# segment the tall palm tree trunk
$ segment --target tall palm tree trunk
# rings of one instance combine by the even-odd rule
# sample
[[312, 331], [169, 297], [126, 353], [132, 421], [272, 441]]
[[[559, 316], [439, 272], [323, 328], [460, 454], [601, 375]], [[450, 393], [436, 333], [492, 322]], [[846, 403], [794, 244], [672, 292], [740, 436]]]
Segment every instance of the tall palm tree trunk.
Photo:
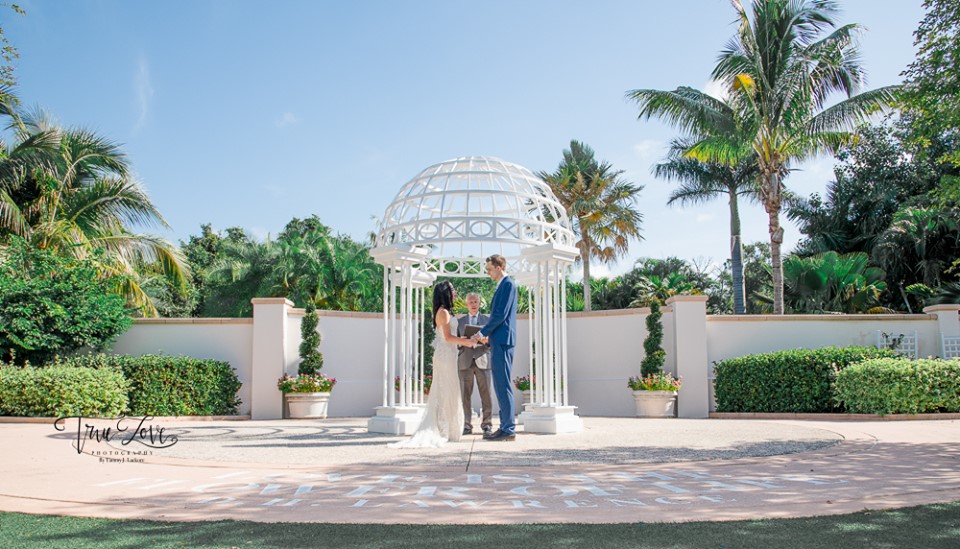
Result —
[[773, 314], [781, 316], [784, 312], [783, 273], [782, 268], [781, 247], [784, 232], [779, 221], [779, 215], [782, 205], [780, 189], [780, 179], [777, 173], [766, 172], [763, 177], [762, 196], [765, 209], [768, 214], [768, 230], [770, 235], [771, 249], [771, 268], [773, 283]]
[[590, 274], [590, 248], [585, 239], [583, 246], [580, 251], [581, 255], [581, 260], [583, 264], [583, 278], [584, 300], [584, 311], [588, 312], [592, 310], [591, 303], [591, 296], [592, 292]]
[[731, 257], [732, 279], [734, 303], [734, 314], [745, 314], [745, 283], [743, 275], [742, 252], [742, 243], [740, 222], [736, 190], [734, 188], [729, 194], [730, 215]]

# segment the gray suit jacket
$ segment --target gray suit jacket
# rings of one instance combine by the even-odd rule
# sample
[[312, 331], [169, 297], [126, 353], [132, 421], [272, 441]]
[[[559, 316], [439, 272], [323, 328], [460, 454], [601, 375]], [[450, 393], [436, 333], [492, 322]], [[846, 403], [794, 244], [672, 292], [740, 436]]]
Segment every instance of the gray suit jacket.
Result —
[[[483, 369], [487, 369], [489, 360], [489, 346], [480, 345], [471, 349], [467, 347], [459, 347], [458, 364], [458, 368], [461, 370], [469, 369], [475, 360], [477, 368]], [[469, 315], [464, 315], [458, 318], [458, 325], [457, 332], [458, 336], [463, 337], [466, 326], [469, 320]], [[477, 324], [481, 326], [488, 322], [490, 316], [480, 313], [477, 317]]]

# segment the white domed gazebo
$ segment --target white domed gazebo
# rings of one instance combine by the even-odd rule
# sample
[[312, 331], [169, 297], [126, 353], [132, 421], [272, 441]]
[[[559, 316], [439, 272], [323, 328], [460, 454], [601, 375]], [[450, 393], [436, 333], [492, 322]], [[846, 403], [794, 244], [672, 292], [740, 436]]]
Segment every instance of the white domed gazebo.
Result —
[[[404, 185], [386, 209], [371, 254], [384, 268], [384, 322], [385, 338], [382, 404], [368, 423], [369, 432], [409, 434], [416, 430], [425, 398], [420, 388], [423, 374], [423, 335], [419, 332], [420, 312], [433, 297], [425, 293], [437, 276], [464, 277], [486, 277], [485, 258], [496, 253], [508, 259], [507, 272], [529, 291], [530, 314], [528, 323], [530, 372], [539, 381], [522, 417], [526, 432], [552, 433], [579, 431], [583, 425], [568, 402], [565, 379], [567, 374], [565, 272], [578, 256], [568, 216], [548, 185], [524, 167], [492, 157], [474, 156], [453, 159], [428, 167]], [[400, 377], [400, 389], [395, 394], [393, 379]]]

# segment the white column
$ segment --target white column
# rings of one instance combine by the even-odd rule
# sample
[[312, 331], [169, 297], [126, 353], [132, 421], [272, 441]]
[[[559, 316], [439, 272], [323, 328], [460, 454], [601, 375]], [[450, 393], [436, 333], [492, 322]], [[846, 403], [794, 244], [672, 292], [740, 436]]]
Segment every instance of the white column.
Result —
[[394, 380], [397, 374], [396, 366], [397, 356], [397, 321], [396, 317], [397, 311], [397, 293], [393, 266], [391, 264], [389, 277], [390, 287], [389, 312], [388, 316], [389, 330], [388, 336], [389, 346], [389, 363], [387, 383], [389, 387], [389, 406], [396, 406], [396, 396], [395, 392], [392, 388]]
[[422, 405], [425, 401], [423, 392], [424, 374], [424, 328], [423, 330], [424, 312], [423, 308], [424, 304], [425, 289], [421, 288], [416, 291], [417, 302], [416, 313], [414, 318], [417, 332], [417, 378], [420, 389], [417, 393], [417, 403]]
[[[943, 343], [943, 337], [955, 337], [960, 336], [960, 305], [952, 304], [927, 306], [922, 311], [927, 314], [935, 315], [937, 318], [938, 335], [936, 344], [937, 350], [936, 355], [942, 357], [946, 356]], [[925, 351], [921, 356], [933, 354]]]
[[251, 397], [251, 418], [255, 420], [282, 419], [283, 407], [282, 393], [277, 389], [277, 380], [283, 376], [289, 358], [286, 351], [287, 319], [289, 309], [295, 304], [286, 298], [253, 298], [252, 302], [254, 311], [252, 350]]
[[684, 296], [672, 296], [665, 302], [673, 308], [674, 326], [674, 352], [677, 375], [683, 378], [683, 384], [678, 394], [677, 407], [679, 417], [696, 418], [709, 417], [709, 365], [707, 357], [706, 311], [707, 296]]
[[525, 431], [540, 433], [562, 433], [583, 431], [583, 421], [575, 413], [576, 407], [568, 404], [567, 393], [569, 382], [566, 378], [567, 366], [565, 291], [562, 269], [572, 263], [579, 255], [576, 248], [549, 243], [523, 250], [522, 255], [529, 265], [537, 267], [530, 274], [530, 278], [536, 280], [536, 316], [530, 320], [535, 323], [533, 338], [537, 348], [535, 371], [538, 382], [538, 389], [534, 394], [534, 405], [523, 412], [522, 418]]
[[[534, 369], [534, 311], [535, 311], [533, 290], [528, 285], [527, 289], [528, 297], [528, 320], [527, 324], [528, 328], [528, 375], [532, 377]], [[532, 398], [532, 391], [531, 393], [531, 400]]]
[[566, 285], [566, 273], [561, 273], [561, 346], [561, 353], [562, 381], [563, 385], [562, 390], [562, 400], [561, 404], [564, 406], [569, 406], [568, 390], [569, 386], [568, 371], [568, 353], [567, 338]]
[[543, 383], [546, 391], [545, 396], [545, 402], [551, 406], [555, 406], [556, 402], [554, 396], [554, 367], [555, 363], [553, 319], [555, 311], [555, 306], [552, 281], [552, 263], [545, 263], [545, 278], [544, 291], [546, 299], [545, 316], [545, 335], [546, 339], [545, 352], [546, 357], [545, 362], [545, 369]]
[[535, 377], [538, 381], [536, 387], [531, 386], [531, 396], [532, 402], [536, 405], [541, 405], [544, 403], [543, 392], [543, 376], [544, 354], [543, 324], [544, 308], [542, 290], [542, 265], [537, 265], [537, 281], [534, 288], [536, 305], [535, 327], [535, 331], [534, 335], [536, 352], [534, 369], [531, 373], [531, 384], [533, 384]]
[[382, 406], [387, 406], [390, 395], [390, 388], [388, 380], [390, 379], [389, 370], [389, 354], [390, 348], [388, 303], [389, 287], [389, 277], [388, 275], [389, 267], [383, 266], [384, 277], [383, 278], [383, 299], [384, 321], [384, 351], [383, 374], [383, 393]]

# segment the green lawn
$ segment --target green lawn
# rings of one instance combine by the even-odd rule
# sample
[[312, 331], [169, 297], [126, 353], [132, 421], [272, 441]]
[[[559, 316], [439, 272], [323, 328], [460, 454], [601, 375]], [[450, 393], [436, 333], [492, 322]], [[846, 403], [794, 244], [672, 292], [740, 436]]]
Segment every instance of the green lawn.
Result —
[[133, 548], [148, 547], [180, 547], [203, 548], [238, 547], [288, 548], [292, 547], [453, 548], [459, 549], [517, 547], [529, 548], [568, 547], [741, 549], [850, 548], [960, 548], [960, 502], [884, 511], [867, 511], [854, 514], [814, 518], [673, 524], [623, 524], [601, 525], [567, 524], [493, 526], [445, 525], [441, 526], [313, 524], [268, 524], [234, 521], [177, 523], [41, 516], [0, 512], [0, 545], [6, 549], [45, 547]]

